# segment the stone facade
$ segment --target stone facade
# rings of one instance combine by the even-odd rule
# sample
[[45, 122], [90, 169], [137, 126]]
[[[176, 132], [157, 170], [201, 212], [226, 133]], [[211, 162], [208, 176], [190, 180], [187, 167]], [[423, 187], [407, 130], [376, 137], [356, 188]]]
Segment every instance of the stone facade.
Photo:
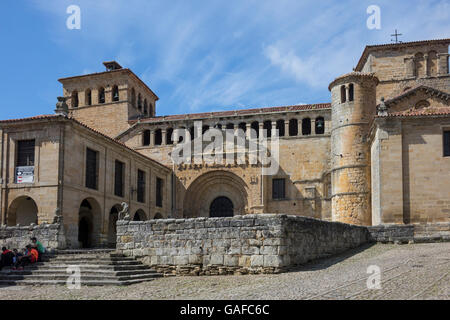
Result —
[[[104, 63], [108, 71], [60, 79], [64, 97], [60, 97], [55, 115], [0, 121], [0, 185], [1, 224], [11, 226], [50, 223], [59, 211], [63, 215], [66, 241], [68, 247], [115, 245], [115, 220], [123, 205], [128, 206], [132, 219], [185, 218], [273, 213], [312, 217], [317, 219], [363, 225], [448, 223], [450, 219], [450, 196], [449, 179], [445, 178], [450, 168], [444, 137], [450, 130], [450, 80], [448, 58], [449, 39], [443, 39], [366, 47], [355, 71], [336, 78], [330, 85], [331, 103], [326, 103], [164, 116], [156, 116], [156, 94], [129, 69], [124, 69], [116, 62]], [[228, 148], [228, 144], [214, 155], [233, 158], [231, 163], [210, 163], [203, 157], [210, 141], [205, 141], [202, 135], [212, 128], [222, 129], [222, 138], [229, 133], [235, 141], [242, 140], [245, 145]], [[18, 141], [34, 140], [34, 180], [25, 183], [16, 180]], [[267, 138], [270, 153], [276, 152], [270, 142], [278, 140], [278, 171], [264, 176], [265, 165], [260, 161], [252, 162], [257, 153], [249, 147], [258, 134]], [[184, 144], [177, 135], [179, 128], [190, 135], [196, 122], [202, 122], [193, 140], [186, 144], [194, 154], [190, 160], [180, 164], [173, 162], [171, 156], [175, 148]], [[87, 149], [96, 154], [95, 174], [86, 175]], [[96, 178], [96, 186], [89, 189], [86, 185], [87, 176]], [[137, 201], [138, 188], [144, 184], [145, 188], [141, 201]], [[122, 191], [117, 196], [116, 183]], [[80, 234], [90, 236], [81, 241]], [[194, 149], [199, 139], [200, 150]]]
[[117, 250], [125, 255], [137, 257], [164, 274], [200, 275], [263, 273], [277, 273], [318, 258], [327, 257], [359, 246], [371, 240], [367, 228], [338, 223], [323, 221], [311, 218], [273, 214], [248, 215], [222, 218], [202, 218], [155, 220], [141, 222], [119, 221], [117, 227]]
[[[171, 173], [170, 169], [156, 162], [71, 118], [59, 115], [32, 118], [22, 121], [0, 121], [2, 129], [2, 152], [3, 156], [2, 167], [2, 224], [9, 226], [50, 223], [59, 212], [64, 216], [64, 228], [68, 247], [75, 248], [83, 245], [80, 241], [80, 221], [84, 218], [87, 246], [104, 246], [115, 245], [115, 223], [123, 202], [128, 203], [131, 219], [148, 219], [156, 217], [168, 217], [171, 213]], [[34, 139], [34, 182], [19, 183], [16, 178], [17, 148], [19, 141]], [[86, 186], [86, 155], [88, 148], [97, 154], [97, 184], [95, 188]], [[122, 181], [122, 196], [115, 191], [115, 161], [120, 161], [124, 166]], [[140, 202], [137, 198], [137, 170], [144, 172], [144, 195]], [[161, 205], [156, 202], [156, 178], [162, 180]]]

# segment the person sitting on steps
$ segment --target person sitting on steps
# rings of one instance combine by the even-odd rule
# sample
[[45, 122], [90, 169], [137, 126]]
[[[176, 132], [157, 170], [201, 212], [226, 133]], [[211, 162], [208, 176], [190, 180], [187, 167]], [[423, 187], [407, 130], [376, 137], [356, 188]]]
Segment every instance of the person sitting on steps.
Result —
[[37, 250], [30, 245], [26, 245], [27, 252], [25, 256], [19, 257], [19, 258], [16, 264], [13, 269], [14, 270], [23, 270], [26, 265], [37, 263], [39, 254]]

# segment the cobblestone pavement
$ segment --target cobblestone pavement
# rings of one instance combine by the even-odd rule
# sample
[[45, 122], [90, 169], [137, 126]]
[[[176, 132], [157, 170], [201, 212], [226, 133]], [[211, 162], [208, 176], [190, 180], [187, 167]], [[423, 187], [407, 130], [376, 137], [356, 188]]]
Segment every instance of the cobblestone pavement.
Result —
[[[157, 279], [153, 281], [125, 287], [83, 287], [79, 290], [70, 290], [63, 286], [51, 286], [29, 287], [24, 286], [0, 287], [0, 299], [168, 299], [445, 299], [450, 300], [450, 243], [433, 243], [429, 244], [394, 245], [378, 244], [335, 257], [308, 264], [297, 270], [278, 275], [215, 276], [205, 277], [170, 277]], [[367, 289], [367, 280], [369, 276], [366, 269], [372, 265], [378, 265], [381, 270], [381, 289]]]

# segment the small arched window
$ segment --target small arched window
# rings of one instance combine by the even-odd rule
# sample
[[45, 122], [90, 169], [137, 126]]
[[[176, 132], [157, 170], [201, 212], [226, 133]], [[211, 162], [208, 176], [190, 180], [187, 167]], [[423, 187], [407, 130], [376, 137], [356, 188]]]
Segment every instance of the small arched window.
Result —
[[140, 92], [138, 95], [138, 110], [141, 111], [142, 111], [142, 98]]
[[414, 60], [415, 66], [415, 76], [417, 77], [421, 77], [425, 76], [425, 65], [426, 61], [424, 61], [424, 55], [421, 53], [417, 53], [415, 56]]
[[150, 134], [150, 130], [145, 130], [143, 134], [143, 145], [145, 146], [149, 146], [150, 144], [150, 139], [151, 135]]
[[78, 91], [73, 91], [72, 94], [72, 107], [74, 108], [78, 108], [79, 103], [78, 98]]
[[311, 133], [311, 119], [309, 118], [305, 118], [303, 119], [302, 120], [302, 135], [310, 135]]
[[119, 91], [118, 86], [114, 85], [112, 89], [112, 100], [116, 102], [119, 101]]
[[279, 136], [281, 137], [285, 136], [285, 124], [284, 120], [278, 120], [276, 123], [276, 128], [278, 131]]
[[290, 119], [289, 122], [289, 136], [297, 136], [298, 134], [298, 120], [296, 119]]
[[264, 121], [263, 126], [263, 127], [267, 134], [267, 137], [271, 137], [272, 133], [271, 134], [272, 126], [272, 121], [270, 120], [266, 120], [268, 121]]
[[251, 129], [255, 131], [256, 134], [256, 138], [259, 138], [259, 122], [257, 121], [255, 121], [251, 123]]
[[136, 107], [136, 97], [135, 90], [133, 87], [131, 90], [131, 105], [134, 107]]
[[340, 89], [341, 99], [341, 103], [345, 103], [346, 101], [346, 92], [345, 85], [342, 85]]
[[148, 100], [144, 99], [144, 114], [147, 115], [148, 113], [148, 106], [147, 101]]
[[350, 83], [349, 86], [349, 94], [348, 101], [353, 101], [354, 99], [354, 87], [353, 83]]
[[155, 138], [154, 136], [155, 141], [154, 144], [157, 145], [161, 145], [162, 143], [162, 131], [161, 129], [157, 129], [155, 132]]
[[173, 143], [172, 136], [173, 132], [173, 128], [168, 128], [166, 132], [166, 142], [168, 145], [172, 145]]
[[98, 94], [98, 103], [101, 104], [105, 103], [105, 90], [102, 86], [100, 89], [99, 87]]
[[88, 88], [85, 92], [85, 105], [89, 106], [90, 105], [92, 104], [92, 96], [90, 88], [89, 90]]
[[315, 133], [318, 134], [324, 134], [325, 129], [325, 125], [324, 118], [322, 117], [317, 117], [315, 123]]

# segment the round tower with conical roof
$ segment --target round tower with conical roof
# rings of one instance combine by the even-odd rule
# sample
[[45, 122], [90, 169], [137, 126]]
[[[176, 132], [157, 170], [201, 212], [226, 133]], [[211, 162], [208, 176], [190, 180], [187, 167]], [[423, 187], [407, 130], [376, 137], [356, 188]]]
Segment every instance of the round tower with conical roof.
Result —
[[353, 72], [337, 78], [329, 85], [332, 99], [331, 163], [332, 169], [331, 179], [332, 187], [332, 220], [359, 225], [371, 225], [370, 187], [370, 149], [368, 142], [369, 123], [376, 113], [376, 87], [378, 83], [377, 77], [370, 73]]

